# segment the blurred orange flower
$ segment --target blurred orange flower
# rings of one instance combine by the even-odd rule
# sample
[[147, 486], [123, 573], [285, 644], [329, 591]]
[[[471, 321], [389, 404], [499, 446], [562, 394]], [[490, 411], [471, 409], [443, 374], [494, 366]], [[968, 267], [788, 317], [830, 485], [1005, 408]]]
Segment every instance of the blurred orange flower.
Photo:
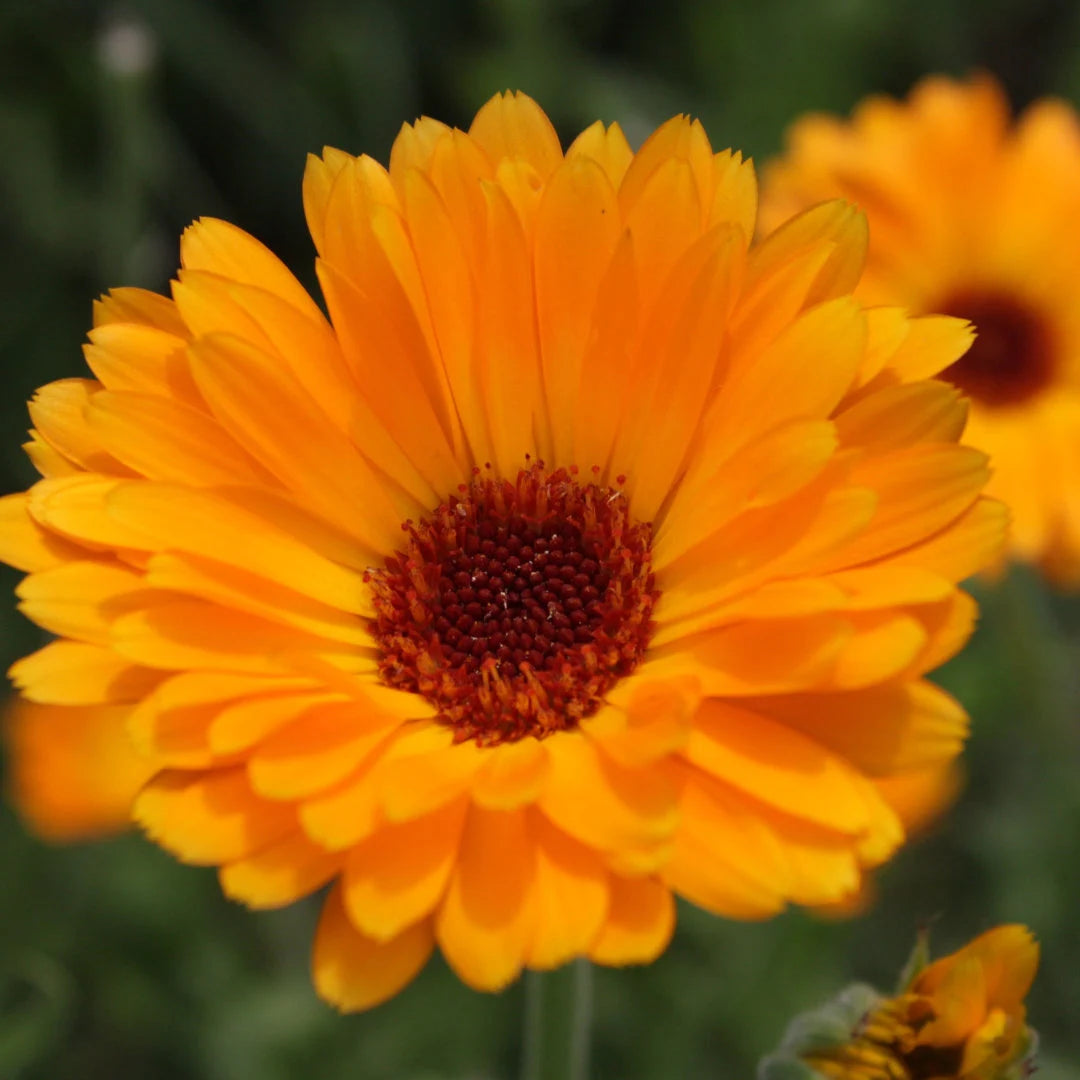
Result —
[[1027, 928], [1008, 924], [988, 931], [955, 953], [915, 971], [896, 997], [878, 1000], [857, 1023], [849, 1041], [830, 1048], [817, 1048], [802, 1055], [810, 1073], [833, 1080], [1016, 1080], [1030, 1075], [1035, 1039], [1027, 1025], [1024, 1002], [1037, 970], [1039, 950]]
[[845, 896], [902, 841], [902, 825], [874, 781], [954, 758], [967, 732], [964, 710], [922, 676], [963, 646], [976, 606], [955, 584], [997, 557], [1005, 524], [1001, 505], [983, 498], [985, 457], [958, 443], [966, 411], [957, 391], [932, 377], [970, 344], [963, 321], [865, 309], [850, 296], [863, 266], [865, 221], [839, 202], [809, 212], [754, 246], [755, 176], [737, 153], [714, 153], [700, 124], [675, 117], [633, 154], [618, 127], [591, 126], [564, 153], [546, 116], [528, 97], [507, 94], [486, 104], [466, 134], [426, 118], [400, 132], [388, 168], [332, 149], [309, 161], [303, 194], [329, 319], [271, 252], [236, 227], [206, 219], [185, 231], [172, 299], [123, 288], [100, 301], [86, 356], [95, 378], [54, 382], [34, 397], [31, 455], [45, 479], [0, 503], [0, 553], [29, 574], [18, 589], [24, 613], [61, 638], [13, 667], [24, 698], [15, 729], [15, 795], [30, 821], [79, 834], [131, 814], [155, 840], [188, 862], [217, 865], [226, 893], [257, 908], [288, 904], [332, 881], [313, 956], [319, 992], [345, 1010], [369, 1007], [400, 990], [437, 946], [468, 985], [494, 991], [519, 974], [585, 956], [604, 965], [651, 961], [674, 928], [673, 892], [731, 918], [768, 918], [790, 901], [820, 905]]
[[1004, 95], [993, 80], [984, 76], [961, 82], [936, 77], [924, 80], [904, 103], [874, 96], [859, 106], [849, 122], [819, 115], [806, 116], [791, 127], [787, 153], [764, 170], [761, 223], [766, 232], [803, 208], [838, 195], [855, 201], [868, 215], [871, 235], [867, 268], [857, 294], [870, 303], [902, 304], [915, 313], [943, 312], [973, 320], [978, 334], [974, 348], [943, 375], [970, 396], [973, 410], [965, 441], [990, 453], [993, 475], [988, 491], [1008, 504], [1013, 514], [1012, 555], [1040, 565], [1054, 580], [1080, 584], [1080, 249], [1067, 231], [1080, 212], [1080, 124], [1073, 109], [1061, 101], [1039, 101], [1012, 124]]

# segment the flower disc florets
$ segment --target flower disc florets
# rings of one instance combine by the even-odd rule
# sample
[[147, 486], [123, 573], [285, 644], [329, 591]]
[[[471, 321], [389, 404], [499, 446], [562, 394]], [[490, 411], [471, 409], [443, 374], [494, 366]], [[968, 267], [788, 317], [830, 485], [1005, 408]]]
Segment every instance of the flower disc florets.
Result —
[[1029, 400], [1045, 388], [1054, 378], [1054, 351], [1049, 328], [1042, 317], [1028, 305], [1005, 293], [971, 291], [954, 294], [938, 306], [943, 312], [970, 320], [977, 327], [977, 337], [971, 349], [948, 371], [947, 379], [971, 394], [978, 402], [990, 406], [1018, 405]]
[[388, 685], [419, 693], [440, 708], [442, 720], [453, 727], [460, 742], [473, 737], [482, 746], [568, 729], [597, 709], [607, 688], [635, 668], [649, 641], [651, 611], [657, 595], [650, 566], [651, 526], [631, 520], [623, 493], [594, 483], [580, 484], [574, 471], [561, 469], [548, 473], [540, 462], [520, 472], [513, 482], [476, 471], [473, 480], [421, 522], [405, 522], [409, 544], [386, 560], [385, 568], [369, 574], [377, 612], [375, 632], [382, 649], [380, 671]]

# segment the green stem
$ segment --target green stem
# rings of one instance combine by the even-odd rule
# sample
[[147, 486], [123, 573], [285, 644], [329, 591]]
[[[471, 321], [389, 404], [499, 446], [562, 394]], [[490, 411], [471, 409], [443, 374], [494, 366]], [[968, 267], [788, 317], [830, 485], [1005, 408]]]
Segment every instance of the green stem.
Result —
[[522, 1080], [588, 1080], [590, 1065], [590, 1032], [592, 1016], [592, 970], [588, 960], [581, 959], [552, 973], [527, 972], [525, 979], [525, 1017]]

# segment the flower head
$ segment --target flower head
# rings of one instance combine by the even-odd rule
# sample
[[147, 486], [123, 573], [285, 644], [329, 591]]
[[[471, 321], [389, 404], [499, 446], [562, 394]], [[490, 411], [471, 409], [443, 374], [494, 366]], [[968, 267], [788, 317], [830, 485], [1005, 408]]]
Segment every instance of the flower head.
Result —
[[1032, 1073], [1036, 1038], [1026, 1024], [1025, 999], [1035, 976], [1039, 950], [1027, 928], [1008, 924], [986, 932], [955, 953], [927, 965], [925, 939], [921, 940], [895, 997], [882, 997], [866, 986], [853, 985], [829, 1005], [792, 1023], [780, 1052], [764, 1062], [759, 1076], [838, 1080], [1021, 1080]]
[[[947, 762], [966, 735], [963, 709], [922, 677], [965, 642], [975, 605], [955, 584], [996, 557], [1004, 526], [1001, 506], [983, 498], [984, 456], [957, 443], [966, 415], [959, 393], [931, 377], [969, 345], [964, 322], [863, 307], [850, 296], [863, 264], [865, 222], [843, 203], [815, 209], [754, 246], [756, 180], [739, 154], [713, 152], [699, 123], [676, 117], [632, 154], [618, 127], [591, 126], [564, 153], [545, 115], [526, 96], [491, 100], [464, 134], [426, 118], [400, 132], [388, 167], [332, 149], [309, 161], [303, 192], [328, 319], [275, 256], [238, 228], [206, 219], [186, 230], [171, 299], [125, 288], [100, 301], [86, 356], [95, 378], [54, 382], [34, 398], [31, 456], [45, 477], [28, 492], [0, 501], [2, 555], [29, 574], [18, 590], [26, 614], [60, 638], [18, 664], [17, 795], [30, 820], [79, 833], [129, 814], [157, 841], [186, 861], [218, 866], [226, 893], [257, 908], [283, 905], [333, 882], [314, 946], [316, 986], [341, 1008], [366, 1008], [401, 989], [437, 945], [464, 981], [484, 990], [582, 954], [607, 965], [650, 961], [673, 932], [675, 893], [727, 917], [767, 918], [788, 903], [837, 902], [902, 841], [900, 821], [874, 782]], [[99, 749], [84, 768], [113, 770], [92, 799], [58, 799], [50, 759], [75, 739]]]
[[1080, 484], [1080, 251], [1068, 232], [1080, 209], [1080, 122], [1064, 102], [1044, 101], [1031, 106], [1013, 125], [1001, 90], [987, 76], [963, 82], [931, 77], [916, 87], [906, 103], [874, 97], [859, 106], [849, 123], [816, 114], [798, 121], [790, 132], [788, 153], [766, 169], [762, 195], [762, 225], [769, 229], [804, 207], [838, 195], [855, 201], [867, 213], [870, 225], [869, 255], [859, 294], [871, 303], [899, 303], [916, 313], [938, 311], [973, 320], [978, 334], [972, 349], [942, 376], [969, 394], [973, 406], [966, 441], [989, 452], [994, 476], [987, 490], [1009, 504], [1013, 514], [1012, 555], [1041, 565], [1051, 576], [1069, 583], [1080, 583], [1080, 511], [1075, 494]]

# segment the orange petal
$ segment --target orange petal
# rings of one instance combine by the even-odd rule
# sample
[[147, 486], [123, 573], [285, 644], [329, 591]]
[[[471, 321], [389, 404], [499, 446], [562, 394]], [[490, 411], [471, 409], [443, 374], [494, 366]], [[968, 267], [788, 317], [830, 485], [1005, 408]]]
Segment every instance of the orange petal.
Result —
[[661, 878], [681, 896], [708, 911], [730, 918], [749, 919], [769, 918], [781, 910], [792, 889], [792, 877], [785, 851], [775, 832], [770, 830], [754, 802], [690, 765], [680, 769], [680, 821], [670, 856], [661, 869]]
[[657, 958], [665, 949], [674, 931], [676, 916], [674, 901], [668, 888], [655, 878], [626, 878], [613, 875], [610, 880], [610, 904], [602, 930], [592, 945], [589, 955], [594, 962], [614, 966], [649, 963]]
[[555, 129], [541, 108], [529, 97], [521, 91], [495, 95], [477, 113], [469, 129], [469, 135], [485, 152], [495, 167], [503, 158], [520, 159], [527, 162], [545, 179], [562, 162], [562, 151]]
[[583, 843], [608, 851], [656, 846], [671, 836], [677, 821], [675, 792], [667, 776], [655, 766], [629, 769], [605, 757], [580, 734], [559, 733], [545, 741], [551, 769], [537, 805], [552, 822]]
[[290, 674], [289, 654], [310, 651], [353, 670], [374, 666], [352, 649], [213, 604], [195, 600], [180, 600], [162, 603], [121, 616], [111, 624], [109, 640], [119, 653], [138, 663], [170, 670], [203, 669], [273, 675]]
[[96, 644], [109, 644], [114, 620], [132, 607], [135, 599], [148, 599], [151, 595], [141, 575], [117, 564], [76, 561], [26, 576], [16, 589], [20, 610], [39, 625], [54, 633]]
[[95, 380], [81, 379], [65, 379], [48, 384], [37, 391], [28, 406], [34, 427], [47, 443], [70, 460], [89, 470], [116, 476], [132, 475], [131, 471], [104, 450], [94, 432], [88, 426], [83, 412], [95, 394], [101, 391], [101, 386]]
[[596, 121], [577, 136], [566, 152], [567, 161], [583, 158], [593, 161], [601, 168], [614, 188], [618, 189], [633, 158], [633, 153], [620, 126], [616, 122], [605, 128], [601, 121]]
[[787, 813], [837, 831], [853, 835], [864, 831], [870, 824], [867, 789], [850, 765], [799, 733], [769, 719], [721, 701], [706, 700], [697, 713], [685, 753], [689, 761], [732, 786]]
[[255, 853], [295, 831], [296, 816], [290, 807], [261, 798], [253, 793], [242, 767], [204, 772], [169, 771], [160, 773], [143, 788], [135, 801], [133, 813], [135, 819], [155, 841], [185, 862], [205, 865], [232, 862]]
[[628, 489], [634, 511], [640, 520], [652, 520], [668, 497], [682, 467], [715, 379], [728, 314], [741, 275], [745, 239], [737, 229], [720, 225], [685, 252], [675, 264], [640, 339], [632, 365], [625, 377], [634, 384], [616, 439], [610, 470], [628, 475]]
[[578, 956], [586, 955], [604, 923], [608, 908], [608, 874], [596, 854], [552, 826], [540, 814], [530, 815], [530, 831], [536, 842], [536, 865], [532, 893], [535, 922], [525, 961], [528, 967], [541, 970], [554, 968]]
[[268, 798], [290, 800], [305, 797], [329, 788], [349, 776], [380, 747], [397, 724], [395, 720], [365, 716], [356, 703], [319, 706], [305, 712], [299, 720], [270, 734], [255, 748], [247, 762], [247, 769], [253, 790]]
[[619, 189], [620, 203], [626, 216], [631, 215], [637, 205], [646, 198], [649, 185], [663, 169], [672, 162], [686, 164], [695, 196], [694, 203], [699, 206], [711, 206], [714, 180], [714, 158], [708, 138], [700, 121], [684, 116], [676, 116], [665, 122], [648, 137], [633, 158]]
[[945, 383], [933, 381], [921, 381], [916, 383], [887, 387], [861, 397], [855, 404], [839, 412], [835, 422], [840, 444], [845, 447], [856, 446], [874, 453], [885, 453], [923, 442], [957, 442], [967, 421], [967, 403], [959, 391]]
[[212, 217], [202, 217], [183, 231], [180, 244], [181, 265], [186, 269], [205, 271], [242, 283], [255, 285], [276, 295], [289, 304], [314, 317], [320, 315], [317, 306], [300, 283], [280, 259], [254, 237], [232, 224]]
[[865, 215], [841, 200], [834, 200], [809, 209], [792, 218], [758, 244], [751, 260], [747, 284], [748, 292], [760, 287], [771, 277], [794, 263], [799, 255], [815, 250], [828, 250], [828, 257], [817, 271], [812, 283], [802, 297], [801, 306], [805, 308], [825, 300], [850, 294], [858, 282], [864, 266], [868, 241], [868, 227]]
[[533, 803], [542, 791], [549, 767], [547, 753], [543, 742], [527, 737], [514, 742], [501, 744], [485, 751], [484, 758], [470, 785], [471, 796], [478, 805], [495, 810], [510, 810]]
[[175, 400], [158, 395], [120, 391], [102, 391], [92, 397], [85, 410], [86, 422], [108, 452], [134, 471], [150, 479], [199, 486], [233, 483], [273, 483], [272, 478], [262, 469], [206, 414]]
[[325, 147], [322, 158], [312, 154], [308, 154], [302, 186], [302, 195], [307, 224], [317, 250], [321, 254], [325, 247], [326, 209], [335, 180], [348, 163], [354, 160], [353, 156], [335, 148]]
[[254, 909], [273, 909], [291, 904], [321, 887], [341, 870], [342, 858], [339, 854], [328, 853], [298, 833], [293, 833], [248, 856], [225, 864], [219, 869], [219, 878], [225, 895]]
[[343, 898], [352, 924], [378, 941], [388, 941], [434, 910], [443, 896], [455, 864], [467, 806], [463, 798], [432, 813], [404, 824], [383, 826], [348, 854], [341, 886]]
[[582, 368], [599, 287], [613, 255], [620, 233], [617, 197], [610, 181], [593, 161], [579, 156], [559, 168], [549, 180], [538, 213], [534, 256], [537, 317], [548, 415], [551, 426], [556, 463], [572, 464], [574, 426], [578, 407], [588, 411], [588, 403], [577, 401]]
[[866, 345], [866, 321], [861, 307], [847, 295], [814, 307], [791, 323], [768, 347], [750, 361], [733, 368], [709, 416], [708, 424], [726, 432], [726, 447], [733, 449], [788, 421], [803, 419], [827, 419], [847, 392], [856, 375]]
[[[300, 521], [269, 520], [254, 506], [245, 505], [241, 492], [199, 492], [179, 486], [143, 483], [126, 485], [107, 492], [107, 517], [124, 541], [140, 544], [147, 550], [174, 550], [234, 567], [353, 614], [370, 614], [369, 603], [358, 572], [339, 566], [341, 552], [323, 553], [317, 534], [309, 544], [303, 533], [303, 513], [294, 513]], [[352, 549], [356, 562], [363, 566], [361, 552]]]
[[700, 697], [695, 680], [666, 680], [628, 679], [608, 693], [611, 707], [606, 707], [581, 722], [580, 729], [612, 759], [630, 767], [648, 765], [685, 745]]
[[[509, 200], [498, 186], [484, 185], [486, 207], [485, 256], [477, 268], [476, 377], [480, 380], [495, 464], [504, 475], [514, 476], [526, 463], [526, 455], [550, 457], [550, 436], [544, 415], [532, 259], [523, 229]], [[506, 363], [507, 356], [514, 356], [513, 364]]]
[[19, 570], [30, 572], [48, 569], [81, 557], [84, 553], [80, 548], [43, 529], [29, 514], [29, 495], [24, 492], [0, 497], [0, 559]]
[[417, 922], [392, 940], [380, 943], [362, 934], [349, 922], [339, 887], [331, 891], [325, 903], [315, 938], [312, 961], [312, 976], [317, 992], [325, 999], [343, 1012], [361, 1011], [375, 1006], [392, 997], [412, 981], [426, 963], [435, 944], [430, 921]]
[[147, 563], [145, 581], [152, 587], [195, 596], [313, 634], [365, 648], [374, 648], [375, 642], [365, 623], [353, 615], [273, 584], [261, 576], [192, 555], [163, 553], [152, 556]]
[[15, 663], [8, 673], [12, 681], [28, 700], [44, 704], [69, 705], [117, 704], [135, 702], [153, 689], [163, 679], [163, 673], [129, 663], [110, 649], [81, 642], [61, 640], [55, 641]]
[[517, 976], [525, 961], [535, 922], [532, 894], [536, 871], [535, 843], [530, 839], [525, 811], [491, 811], [472, 806], [469, 810], [458, 859], [446, 896], [436, 917], [436, 936], [443, 954], [462, 981], [477, 990], [500, 990]]
[[187, 338], [187, 331], [175, 308], [172, 300], [157, 293], [139, 288], [126, 287], [113, 289], [93, 303], [93, 323], [95, 328], [115, 324], [134, 324], [159, 329], [183, 338]]
[[[280, 363], [240, 339], [226, 335], [213, 335], [194, 344], [191, 354], [193, 375], [220, 422], [246, 450], [293, 492], [296, 499], [376, 551], [392, 550], [402, 518], [401, 507], [395, 507], [372, 471], [352, 445], [330, 423], [305, 390]], [[363, 516], [351, 512], [354, 506], [365, 506]]]
[[125, 828], [130, 824], [132, 803], [143, 784], [155, 773], [156, 765], [136, 753], [126, 734], [127, 707], [74, 707], [33, 704], [17, 700], [10, 705], [4, 722], [10, 751], [8, 766], [11, 798], [32, 829], [48, 840], [66, 841], [103, 835]]
[[[202, 406], [202, 401], [191, 377], [185, 354], [186, 342], [184, 338], [152, 326], [120, 323], [98, 326], [89, 333], [89, 342], [83, 350], [88, 365], [106, 389], [160, 395], [194, 407]], [[156, 297], [171, 306], [172, 301]]]
[[[913, 770], [952, 758], [959, 752], [968, 733], [968, 718], [960, 704], [942, 690], [926, 682], [913, 681], [853, 691], [750, 699], [744, 704], [806, 734], [818, 742], [853, 762], [863, 771], [875, 776]], [[866, 716], [874, 716], [874, 724], [866, 723]]]

